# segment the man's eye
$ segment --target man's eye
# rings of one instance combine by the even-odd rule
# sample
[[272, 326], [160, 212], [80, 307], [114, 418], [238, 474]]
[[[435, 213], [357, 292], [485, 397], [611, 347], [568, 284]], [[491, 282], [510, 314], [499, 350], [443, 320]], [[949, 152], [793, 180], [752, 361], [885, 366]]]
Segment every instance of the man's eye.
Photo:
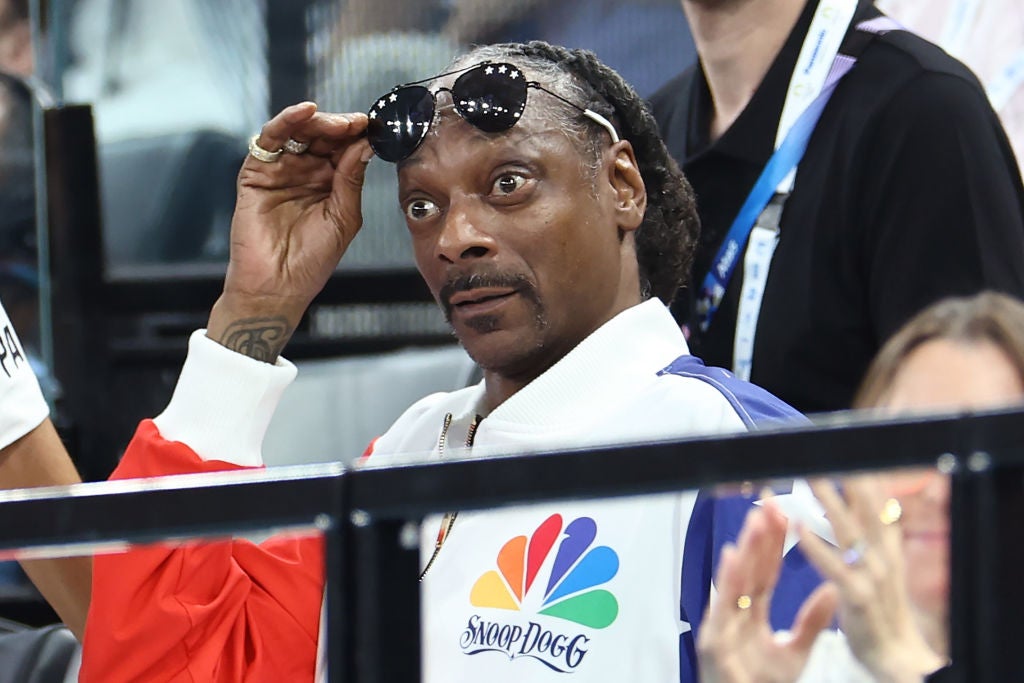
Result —
[[437, 214], [439, 210], [436, 204], [432, 201], [421, 199], [411, 201], [406, 207], [405, 211], [407, 219], [416, 220], [423, 220], [431, 217]]
[[511, 194], [520, 188], [527, 182], [523, 176], [515, 174], [504, 174], [496, 179], [493, 186], [493, 190], [498, 194]]

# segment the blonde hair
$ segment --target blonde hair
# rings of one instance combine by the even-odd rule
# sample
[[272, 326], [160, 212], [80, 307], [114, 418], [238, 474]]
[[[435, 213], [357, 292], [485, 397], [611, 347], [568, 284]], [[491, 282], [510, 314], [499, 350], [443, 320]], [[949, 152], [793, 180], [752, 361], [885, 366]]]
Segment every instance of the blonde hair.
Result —
[[969, 344], [987, 342], [995, 345], [1005, 354], [1015, 368], [1020, 379], [1024, 383], [1024, 303], [1010, 296], [994, 292], [983, 292], [973, 296], [944, 299], [928, 307], [915, 316], [887, 341], [875, 357], [867, 371], [854, 400], [854, 408], [877, 407], [891, 387], [892, 380], [907, 357], [920, 346], [932, 340], [946, 340]]

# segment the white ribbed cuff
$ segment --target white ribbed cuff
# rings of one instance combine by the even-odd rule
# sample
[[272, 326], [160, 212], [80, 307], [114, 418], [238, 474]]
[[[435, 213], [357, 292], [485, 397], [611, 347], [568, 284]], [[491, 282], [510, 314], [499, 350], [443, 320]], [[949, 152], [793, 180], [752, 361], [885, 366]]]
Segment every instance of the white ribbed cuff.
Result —
[[49, 409], [23, 347], [2, 305], [0, 305], [0, 448], [6, 447], [37, 427], [49, 415]]
[[208, 338], [202, 329], [191, 334], [188, 354], [173, 395], [166, 409], [154, 420], [163, 438], [187, 444], [202, 460], [219, 460], [243, 466], [262, 466], [262, 442], [269, 423], [284, 391], [296, 376], [297, 370], [293, 364], [281, 357], [272, 365], [234, 352]]

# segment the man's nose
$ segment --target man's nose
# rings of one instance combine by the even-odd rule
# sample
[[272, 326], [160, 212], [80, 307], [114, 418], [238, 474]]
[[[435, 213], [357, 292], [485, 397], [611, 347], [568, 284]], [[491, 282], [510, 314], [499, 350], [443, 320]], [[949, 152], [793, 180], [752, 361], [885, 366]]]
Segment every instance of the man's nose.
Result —
[[482, 212], [471, 197], [451, 200], [436, 246], [437, 257], [448, 263], [457, 263], [461, 261], [486, 257], [495, 251], [495, 242], [483, 222]]

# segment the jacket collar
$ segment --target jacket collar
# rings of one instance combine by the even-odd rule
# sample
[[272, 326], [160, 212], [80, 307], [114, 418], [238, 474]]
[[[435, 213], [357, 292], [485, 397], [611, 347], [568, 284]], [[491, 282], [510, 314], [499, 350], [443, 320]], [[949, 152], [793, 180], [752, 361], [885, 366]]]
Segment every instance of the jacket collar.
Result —
[[[659, 371], [681, 355], [688, 353], [686, 341], [676, 322], [662, 302], [654, 298], [623, 311], [599, 328], [548, 370], [508, 399], [486, 417], [483, 424], [491, 428], [497, 423], [517, 423], [536, 426], [552, 426], [574, 422], [577, 416], [597, 407], [610, 397], [654, 379]], [[479, 397], [484, 390], [481, 384]]]

